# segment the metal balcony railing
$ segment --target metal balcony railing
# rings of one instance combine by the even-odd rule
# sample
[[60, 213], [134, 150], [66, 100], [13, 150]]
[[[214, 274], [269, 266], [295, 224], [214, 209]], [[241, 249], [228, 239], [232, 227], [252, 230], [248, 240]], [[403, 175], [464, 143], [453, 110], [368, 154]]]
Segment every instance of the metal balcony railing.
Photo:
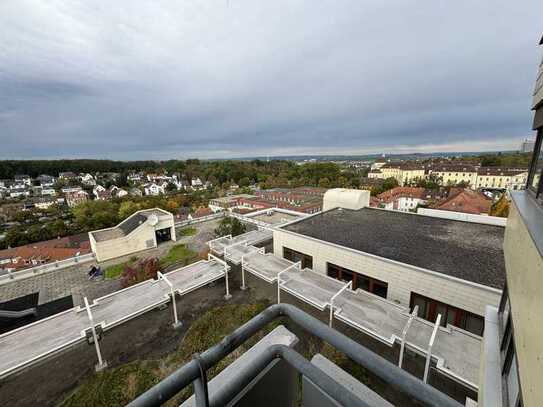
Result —
[[450, 407], [460, 407], [461, 404], [430, 386], [344, 335], [295, 307], [287, 304], [277, 304], [271, 306], [237, 329], [214, 346], [199, 355], [195, 355], [192, 360], [130, 403], [130, 407], [159, 406], [193, 383], [197, 406], [222, 406], [228, 403], [247, 386], [261, 372], [275, 359], [281, 358], [300, 373], [307, 377], [333, 399], [345, 406], [367, 406], [368, 404], [289, 347], [281, 345], [272, 345], [255, 359], [248, 369], [241, 372], [233, 378], [228, 385], [224, 386], [210, 398], [207, 389], [207, 370], [216, 364], [265, 326], [278, 317], [286, 317], [308, 332], [325, 341], [374, 374], [400, 392], [429, 406]]

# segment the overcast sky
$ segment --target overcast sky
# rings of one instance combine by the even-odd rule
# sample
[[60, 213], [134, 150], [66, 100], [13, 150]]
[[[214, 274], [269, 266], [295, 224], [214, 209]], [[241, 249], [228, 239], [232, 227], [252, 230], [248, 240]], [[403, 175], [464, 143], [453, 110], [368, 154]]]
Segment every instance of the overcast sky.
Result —
[[516, 149], [522, 139], [532, 134], [530, 105], [537, 67], [543, 50], [537, 47], [543, 29], [543, 2], [539, 0], [410, 0], [286, 0], [130, 0], [124, 1], [0, 0], [0, 158], [44, 158], [81, 157], [127, 159], [204, 158], [267, 155], [442, 151], [470, 151]]

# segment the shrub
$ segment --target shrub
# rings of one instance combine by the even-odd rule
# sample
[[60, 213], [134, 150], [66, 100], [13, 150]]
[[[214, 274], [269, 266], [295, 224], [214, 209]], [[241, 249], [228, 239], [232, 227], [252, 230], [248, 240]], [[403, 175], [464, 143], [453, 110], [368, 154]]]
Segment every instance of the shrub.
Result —
[[149, 259], [144, 259], [135, 264], [126, 265], [123, 271], [121, 278], [121, 284], [123, 288], [131, 286], [149, 279], [157, 279], [157, 272], [160, 270], [159, 265], [159, 260], [156, 258], [147, 258]]
[[218, 227], [214, 231], [217, 236], [224, 236], [229, 235], [236, 236], [242, 234], [246, 232], [246, 226], [241, 222], [237, 218], [225, 217], [221, 221]]

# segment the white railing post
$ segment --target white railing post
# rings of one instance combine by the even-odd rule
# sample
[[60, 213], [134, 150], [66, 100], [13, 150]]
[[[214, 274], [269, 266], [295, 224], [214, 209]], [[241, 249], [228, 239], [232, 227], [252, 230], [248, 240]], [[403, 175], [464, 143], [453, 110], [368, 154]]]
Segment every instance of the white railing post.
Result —
[[242, 256], [241, 259], [241, 267], [242, 279], [242, 283], [240, 289], [242, 290], [246, 290], [245, 278], [244, 261], [244, 256]]
[[96, 371], [100, 371], [107, 367], [107, 363], [104, 362], [102, 358], [100, 347], [98, 342], [98, 338], [92, 314], [89, 303], [87, 297], [84, 297], [84, 301], [86, 309], [91, 325], [91, 329], [98, 360], [98, 364], [95, 367]]
[[441, 320], [441, 314], [438, 314], [432, 334], [429, 343], [427, 353], [425, 368], [424, 375], [423, 379], [424, 383], [427, 383], [430, 365], [432, 350], [437, 332], [439, 328]]
[[157, 272], [157, 277], [158, 275], [159, 281], [161, 279], [166, 282], [170, 289], [170, 295], [172, 299], [172, 306], [173, 310], [174, 322], [172, 325], [174, 328], [178, 328], [182, 326], [182, 324], [178, 319], [178, 317], [176, 305], [175, 293], [173, 288], [173, 284], [167, 279], [165, 275], [160, 272]]
[[329, 324], [329, 327], [332, 327], [333, 313], [334, 306], [333, 305], [334, 300], [343, 292], [348, 288], [352, 288], [352, 281], [351, 281], [346, 284], [335, 294], [331, 297], [330, 304]]
[[225, 300], [229, 300], [232, 296], [229, 291], [229, 286], [228, 267], [230, 266], [228, 266], [225, 261], [224, 265], [225, 271], [226, 294], [224, 295]]
[[398, 366], [401, 368], [403, 363], [403, 358], [405, 347], [405, 341], [407, 333], [413, 320], [416, 315], [418, 315], [418, 305], [416, 305], [413, 310], [409, 317], [409, 318], [402, 332], [400, 351]]
[[229, 286], [228, 273], [229, 267], [226, 261], [220, 259], [210, 253], [208, 253], [208, 262], [212, 259], [220, 264], [224, 266], [225, 273], [226, 293], [224, 297], [227, 301], [228, 300], [232, 297], [229, 291]]

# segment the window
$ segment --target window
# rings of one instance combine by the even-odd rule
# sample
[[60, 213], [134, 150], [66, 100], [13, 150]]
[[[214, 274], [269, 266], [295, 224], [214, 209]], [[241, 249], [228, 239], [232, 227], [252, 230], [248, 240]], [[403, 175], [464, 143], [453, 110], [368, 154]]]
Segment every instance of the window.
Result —
[[387, 298], [388, 283], [382, 281], [353, 271], [331, 263], [327, 263], [327, 272], [328, 276], [346, 282], [352, 281], [352, 289], [355, 290], [359, 288], [384, 298]]
[[541, 196], [541, 191], [543, 187], [542, 177], [543, 171], [543, 147], [542, 149], [543, 130], [539, 130], [538, 135], [534, 149], [528, 182], [528, 188], [538, 196]]
[[438, 314], [441, 314], [441, 326], [452, 325], [473, 333], [477, 335], [482, 336], [484, 329], [484, 318], [480, 316], [464, 310], [418, 294], [413, 292], [411, 294], [410, 306], [412, 310], [418, 304], [418, 316], [431, 322], [435, 322]]
[[301, 262], [302, 268], [306, 268], [313, 269], [313, 260], [312, 256], [310, 256], [283, 246], [283, 258], [295, 262]]

